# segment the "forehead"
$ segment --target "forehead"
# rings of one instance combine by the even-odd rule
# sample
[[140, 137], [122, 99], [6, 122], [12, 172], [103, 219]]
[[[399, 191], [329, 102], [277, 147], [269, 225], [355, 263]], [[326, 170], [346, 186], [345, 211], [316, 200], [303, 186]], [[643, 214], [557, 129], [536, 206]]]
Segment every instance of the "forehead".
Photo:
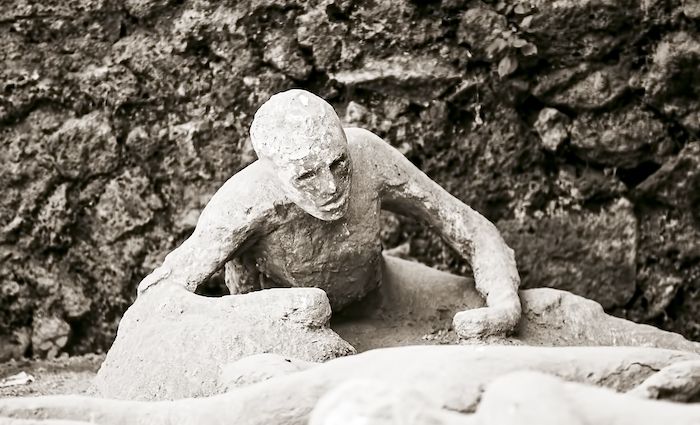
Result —
[[278, 145], [278, 149], [274, 149], [272, 153], [273, 160], [281, 164], [289, 164], [301, 166], [307, 166], [324, 162], [330, 162], [334, 160], [339, 156], [347, 151], [347, 143], [344, 132], [341, 127], [337, 129], [324, 129], [324, 131], [301, 133], [290, 133], [283, 136], [286, 140]]
[[347, 147], [345, 143], [337, 143], [327, 144], [323, 146], [313, 146], [311, 149], [307, 149], [302, 152], [297, 152], [297, 155], [283, 155], [278, 159], [284, 164], [293, 168], [306, 169], [313, 169], [321, 165], [328, 165], [339, 157], [347, 152]]

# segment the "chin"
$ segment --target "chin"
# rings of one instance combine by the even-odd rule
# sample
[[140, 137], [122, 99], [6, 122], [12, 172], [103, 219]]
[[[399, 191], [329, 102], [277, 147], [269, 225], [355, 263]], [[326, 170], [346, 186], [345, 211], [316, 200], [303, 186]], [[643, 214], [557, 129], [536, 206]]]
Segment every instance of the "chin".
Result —
[[348, 201], [339, 206], [335, 208], [328, 210], [324, 210], [317, 207], [311, 209], [307, 209], [306, 212], [315, 217], [321, 220], [328, 221], [334, 221], [343, 218], [347, 212], [348, 206]]
[[346, 211], [345, 207], [344, 208], [331, 211], [324, 211], [316, 210], [312, 212], [306, 211], [313, 216], [321, 220], [328, 221], [334, 221], [344, 217]]

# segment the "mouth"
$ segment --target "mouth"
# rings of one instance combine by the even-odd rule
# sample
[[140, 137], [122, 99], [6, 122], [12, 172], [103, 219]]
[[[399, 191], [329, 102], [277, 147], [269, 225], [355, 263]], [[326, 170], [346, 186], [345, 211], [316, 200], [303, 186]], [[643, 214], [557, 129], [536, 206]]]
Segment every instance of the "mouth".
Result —
[[320, 210], [326, 212], [334, 211], [344, 205], [347, 198], [341, 194], [339, 194], [317, 207]]

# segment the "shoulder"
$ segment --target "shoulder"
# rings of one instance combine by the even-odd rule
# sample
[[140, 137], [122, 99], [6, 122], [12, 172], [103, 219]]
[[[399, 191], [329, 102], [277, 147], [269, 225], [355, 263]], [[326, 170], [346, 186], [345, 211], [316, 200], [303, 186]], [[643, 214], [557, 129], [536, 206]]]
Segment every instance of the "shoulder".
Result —
[[368, 130], [360, 128], [346, 128], [345, 130], [351, 152], [368, 164], [385, 174], [393, 175], [394, 171], [406, 168], [415, 168], [406, 157], [390, 144], [375, 134]]
[[218, 192], [242, 194], [247, 193], [253, 195], [259, 193], [262, 185], [269, 181], [271, 172], [264, 162], [257, 160], [236, 173], [227, 180], [220, 188]]
[[272, 172], [265, 162], [258, 160], [256, 160], [236, 173], [227, 180], [222, 187], [229, 187], [240, 191], [248, 189], [246, 190], [254, 191], [256, 186], [263, 184], [270, 179]]
[[344, 128], [344, 129], [349, 146], [361, 149], [372, 149], [382, 145], [388, 145], [385, 141], [375, 134], [368, 130], [357, 127]]
[[255, 161], [229, 178], [217, 191], [206, 205], [205, 210], [211, 215], [219, 216], [224, 215], [232, 216], [242, 215], [253, 220], [257, 216], [261, 216], [274, 209], [276, 205], [285, 202], [285, 197], [278, 185], [275, 184], [276, 179], [268, 165], [261, 161]]
[[353, 127], [344, 129], [346, 134], [349, 148], [354, 160], [359, 160], [369, 165], [378, 166], [380, 162], [385, 162], [395, 155], [395, 149], [388, 143], [372, 132], [366, 129]]
[[425, 175], [399, 151], [390, 144], [370, 131], [359, 128], [349, 128], [345, 129], [351, 151], [355, 151], [362, 165], [367, 169], [378, 186], [380, 191], [393, 190], [392, 188], [403, 187], [407, 184], [425, 180]]

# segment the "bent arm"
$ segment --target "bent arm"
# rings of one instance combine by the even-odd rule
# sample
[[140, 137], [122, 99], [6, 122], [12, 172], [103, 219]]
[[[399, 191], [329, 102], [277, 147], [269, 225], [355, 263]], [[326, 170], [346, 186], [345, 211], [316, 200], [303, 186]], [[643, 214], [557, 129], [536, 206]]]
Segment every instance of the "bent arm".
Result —
[[374, 169], [379, 173], [382, 208], [404, 215], [412, 215], [427, 224], [441, 235], [445, 241], [471, 264], [477, 291], [483, 296], [490, 311], [460, 313], [455, 319], [455, 325], [461, 337], [476, 337], [509, 332], [517, 323], [522, 312], [517, 291], [520, 281], [515, 262], [513, 250], [508, 247], [494, 225], [480, 214], [450, 194], [416, 167], [398, 151], [375, 135], [365, 130], [354, 130], [364, 132], [362, 136], [376, 151]]
[[184, 287], [190, 291], [194, 290], [220, 268], [229, 259], [265, 225], [269, 225], [266, 221], [274, 207], [271, 191], [260, 190], [257, 163], [243, 170], [229, 179], [214, 195], [203, 210], [194, 231], [190, 237], [177, 248], [167, 255], [162, 265], [157, 268], [140, 283], [138, 290], [139, 295], [155, 284], [170, 283]]

